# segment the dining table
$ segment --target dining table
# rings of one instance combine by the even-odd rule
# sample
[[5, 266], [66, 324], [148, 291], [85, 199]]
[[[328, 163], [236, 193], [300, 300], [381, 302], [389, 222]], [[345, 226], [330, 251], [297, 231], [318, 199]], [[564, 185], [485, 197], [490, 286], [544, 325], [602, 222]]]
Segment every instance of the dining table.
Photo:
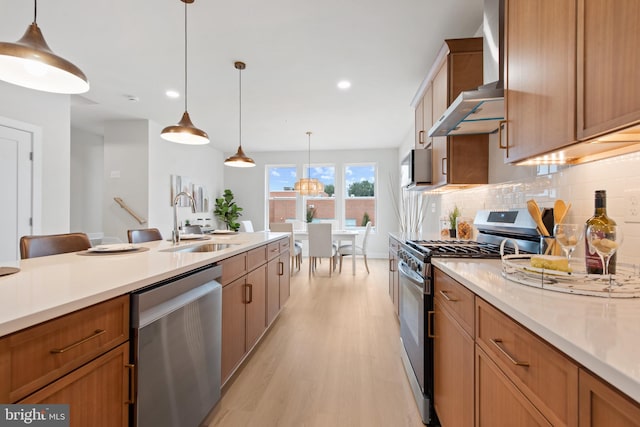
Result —
[[[356, 243], [356, 237], [359, 233], [354, 230], [332, 230], [332, 240], [337, 241], [339, 247], [341, 241], [349, 241], [354, 248]], [[305, 230], [294, 230], [294, 240], [308, 240], [309, 236], [308, 232]], [[352, 259], [352, 274], [355, 275], [355, 251], [352, 251], [351, 257]]]

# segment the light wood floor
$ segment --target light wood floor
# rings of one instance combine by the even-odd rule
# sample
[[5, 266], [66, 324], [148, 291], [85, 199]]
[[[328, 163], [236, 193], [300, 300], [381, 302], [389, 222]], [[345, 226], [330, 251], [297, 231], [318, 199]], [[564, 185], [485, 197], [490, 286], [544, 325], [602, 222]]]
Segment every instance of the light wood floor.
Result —
[[361, 259], [357, 260], [356, 276], [350, 274], [350, 267], [329, 279], [326, 259], [318, 267], [319, 274], [308, 280], [307, 261], [305, 257], [301, 271], [292, 274], [290, 298], [272, 328], [263, 339], [249, 360], [225, 387], [221, 401], [209, 418], [208, 426], [394, 426], [423, 426], [404, 372], [400, 357], [399, 326], [388, 292], [388, 264], [386, 260], [369, 260], [371, 274], [367, 274]]

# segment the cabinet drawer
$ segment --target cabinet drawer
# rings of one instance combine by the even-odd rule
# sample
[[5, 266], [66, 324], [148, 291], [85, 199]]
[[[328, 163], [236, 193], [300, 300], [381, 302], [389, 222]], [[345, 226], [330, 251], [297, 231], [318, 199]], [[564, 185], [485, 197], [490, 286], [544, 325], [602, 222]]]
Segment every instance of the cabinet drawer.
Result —
[[435, 268], [435, 299], [442, 304], [443, 307], [446, 307], [467, 333], [472, 336], [474, 335], [474, 294], [465, 287], [444, 273]]
[[476, 342], [499, 367], [504, 371], [506, 375], [516, 386], [541, 412], [553, 425], [577, 425], [578, 401], [578, 367], [570, 360], [511, 319], [481, 299], [476, 298]]
[[266, 263], [267, 259], [267, 246], [265, 245], [248, 251], [247, 256], [247, 271], [251, 271], [262, 264]]
[[282, 253], [290, 250], [290, 239], [288, 238], [284, 239], [279, 240], [279, 251]]
[[129, 330], [129, 296], [125, 295], [72, 313], [7, 336], [0, 340], [0, 402], [14, 402], [59, 378], [69, 372], [90, 361], [99, 355], [128, 340]]
[[279, 242], [272, 242], [274, 243], [269, 243], [267, 247], [268, 257], [269, 260], [273, 259], [273, 258], [278, 256], [280, 252], [280, 247]]
[[247, 253], [245, 252], [221, 261], [220, 264], [223, 268], [221, 282], [223, 286], [228, 284], [245, 274], [247, 271]]
[[125, 343], [112, 350], [24, 399], [18, 403], [25, 404], [69, 404], [69, 419], [71, 427], [99, 427], [128, 426], [129, 404], [131, 402], [129, 376], [132, 365], [128, 365], [129, 357], [129, 346]]
[[397, 252], [397, 251], [399, 248], [399, 243], [396, 239], [392, 238], [389, 238], [389, 247], [390, 251]]

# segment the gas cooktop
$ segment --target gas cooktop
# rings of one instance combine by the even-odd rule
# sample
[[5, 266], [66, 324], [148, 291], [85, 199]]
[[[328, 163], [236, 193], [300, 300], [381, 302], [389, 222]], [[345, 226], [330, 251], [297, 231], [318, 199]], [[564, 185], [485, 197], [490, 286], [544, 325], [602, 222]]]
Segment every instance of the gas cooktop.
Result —
[[[412, 240], [407, 242], [408, 245], [423, 254], [428, 256], [437, 257], [483, 258], [500, 258], [500, 246], [495, 244], [466, 240]], [[514, 250], [510, 247], [505, 247], [504, 254], [513, 254]]]

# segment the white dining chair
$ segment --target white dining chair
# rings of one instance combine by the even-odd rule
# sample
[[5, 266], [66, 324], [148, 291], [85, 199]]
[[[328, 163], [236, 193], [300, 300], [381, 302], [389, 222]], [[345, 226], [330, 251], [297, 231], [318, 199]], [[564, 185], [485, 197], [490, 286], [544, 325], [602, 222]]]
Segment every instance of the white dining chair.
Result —
[[343, 256], [355, 255], [359, 255], [363, 256], [365, 266], [368, 274], [369, 272], [369, 268], [367, 262], [367, 246], [368, 238], [370, 231], [372, 227], [371, 221], [367, 222], [363, 238], [361, 245], [356, 245], [355, 247], [351, 244], [342, 245], [338, 247], [338, 253], [340, 265], [339, 271], [341, 272], [342, 268], [342, 260]]
[[290, 244], [291, 266], [292, 271], [295, 265], [299, 271], [301, 267], [302, 257], [302, 248], [300, 244], [294, 241], [293, 228], [293, 224], [289, 223], [270, 223], [270, 231], [279, 232], [288, 232], [290, 235]]
[[241, 221], [240, 222], [240, 231], [243, 232], [254, 232], [254, 229], [251, 220], [243, 220]]
[[317, 260], [325, 257], [330, 259], [329, 268], [329, 275], [331, 278], [332, 272], [336, 266], [337, 249], [332, 240], [332, 235], [331, 231], [332, 227], [330, 223], [310, 223], [307, 225], [308, 237], [309, 276], [311, 277], [312, 270], [315, 271], [316, 261]]

